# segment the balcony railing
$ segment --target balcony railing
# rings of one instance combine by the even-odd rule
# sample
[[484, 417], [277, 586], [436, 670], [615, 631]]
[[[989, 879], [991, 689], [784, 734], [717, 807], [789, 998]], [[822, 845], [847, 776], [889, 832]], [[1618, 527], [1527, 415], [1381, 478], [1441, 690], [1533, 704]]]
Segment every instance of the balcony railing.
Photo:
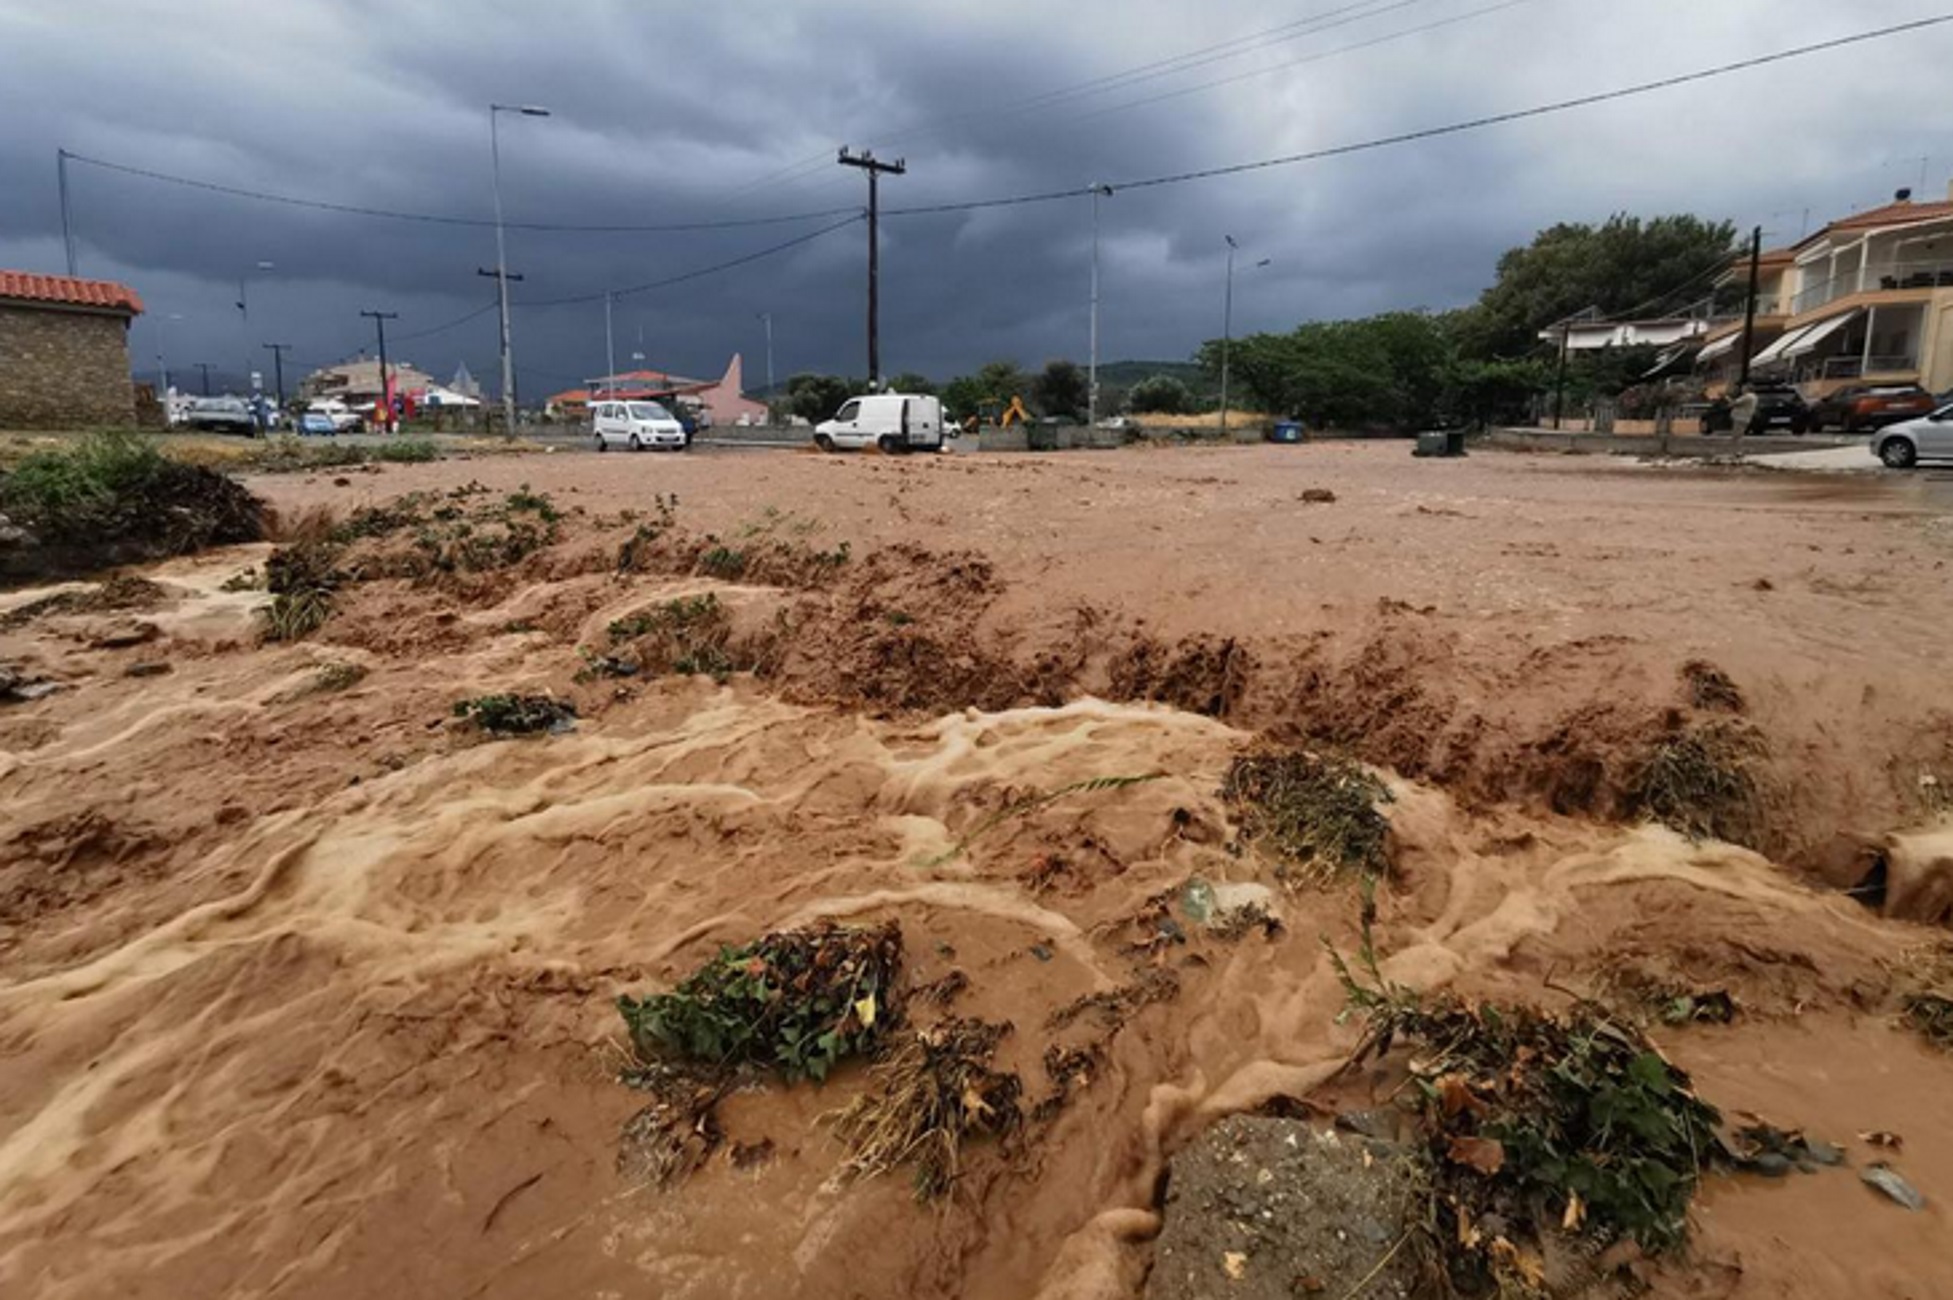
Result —
[[1884, 374], [1914, 372], [1918, 371], [1918, 357], [1908, 355], [1874, 355], [1869, 358], [1857, 356], [1828, 358], [1823, 361], [1821, 375], [1822, 379], [1855, 379], [1867, 374]]
[[1808, 284], [1796, 297], [1793, 307], [1793, 315], [1815, 310], [1846, 296], [1863, 292], [1953, 288], [1953, 261], [1926, 263], [1908, 261], [1900, 263], [1873, 264], [1862, 269], [1854, 268], [1835, 277]]

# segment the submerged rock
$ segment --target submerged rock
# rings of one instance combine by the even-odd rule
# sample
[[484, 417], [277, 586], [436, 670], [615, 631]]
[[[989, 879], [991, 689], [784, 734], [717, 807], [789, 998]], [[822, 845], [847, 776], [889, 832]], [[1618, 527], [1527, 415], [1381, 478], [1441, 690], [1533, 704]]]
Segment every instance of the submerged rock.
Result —
[[1242, 1300], [1284, 1300], [1309, 1295], [1343, 1296], [1358, 1288], [1371, 1300], [1412, 1295], [1418, 1270], [1407, 1240], [1416, 1183], [1415, 1156], [1404, 1147], [1345, 1133], [1321, 1131], [1302, 1121], [1235, 1115], [1213, 1126], [1172, 1160], [1161, 1233], [1146, 1291], [1147, 1300], [1190, 1300], [1221, 1295]]

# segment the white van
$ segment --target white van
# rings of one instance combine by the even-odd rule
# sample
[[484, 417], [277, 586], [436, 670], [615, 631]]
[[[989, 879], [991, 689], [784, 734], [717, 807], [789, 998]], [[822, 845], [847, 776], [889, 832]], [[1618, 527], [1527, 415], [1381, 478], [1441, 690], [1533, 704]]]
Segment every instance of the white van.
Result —
[[932, 396], [890, 393], [869, 395], [848, 400], [831, 419], [815, 426], [814, 441], [821, 450], [858, 449], [875, 446], [888, 453], [918, 450], [941, 451], [944, 445], [945, 425], [940, 399]]
[[683, 449], [688, 442], [683, 425], [661, 403], [645, 400], [613, 400], [598, 402], [594, 409], [593, 424], [596, 451], [607, 451], [612, 445], [627, 446], [634, 451], [650, 448]]

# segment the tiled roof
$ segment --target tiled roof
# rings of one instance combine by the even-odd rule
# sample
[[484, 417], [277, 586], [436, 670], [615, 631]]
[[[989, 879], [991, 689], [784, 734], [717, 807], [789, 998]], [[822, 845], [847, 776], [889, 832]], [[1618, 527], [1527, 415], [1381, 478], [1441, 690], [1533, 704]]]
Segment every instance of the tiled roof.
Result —
[[118, 283], [6, 270], [0, 270], [0, 298], [124, 311], [139, 315], [144, 309], [140, 297], [131, 289]]
[[1833, 233], [1892, 226], [1902, 226], [1928, 221], [1953, 218], [1953, 201], [1909, 202], [1891, 203], [1851, 215], [1833, 222], [1800, 243], [1800, 248]]

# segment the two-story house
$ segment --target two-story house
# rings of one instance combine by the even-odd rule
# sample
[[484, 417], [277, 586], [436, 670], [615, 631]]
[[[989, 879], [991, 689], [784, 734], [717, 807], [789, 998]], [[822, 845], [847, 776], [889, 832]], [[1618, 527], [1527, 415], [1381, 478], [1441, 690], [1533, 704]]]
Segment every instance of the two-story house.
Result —
[[[1953, 387], [1953, 192], [1946, 201], [1917, 202], [1904, 190], [1889, 204], [1836, 221], [1793, 246], [1767, 254], [1762, 268], [1751, 375], [1792, 380], [1812, 399], [1857, 382], [1917, 383], [1936, 393]], [[1726, 384], [1736, 371], [1743, 326], [1734, 321], [1707, 338], [1696, 364]]]

